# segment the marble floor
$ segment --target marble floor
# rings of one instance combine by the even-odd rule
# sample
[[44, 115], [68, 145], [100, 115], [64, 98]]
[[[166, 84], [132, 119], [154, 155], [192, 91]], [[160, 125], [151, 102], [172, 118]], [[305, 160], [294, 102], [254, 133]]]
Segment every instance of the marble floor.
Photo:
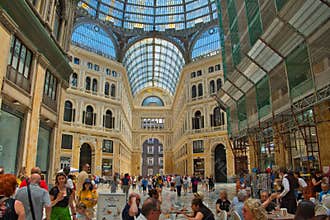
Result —
[[[165, 214], [170, 213], [174, 210], [179, 210], [183, 208], [188, 208], [186, 209], [191, 210], [191, 201], [193, 197], [193, 194], [188, 192], [185, 195], [182, 191], [182, 196], [180, 197], [177, 196], [176, 192], [172, 191], [168, 188], [165, 187], [162, 192], [162, 203], [161, 208], [163, 213], [160, 218], [161, 220], [168, 219], [172, 220], [177, 219], [183, 219], [183, 217], [179, 215], [177, 216], [174, 214]], [[205, 205], [209, 207], [215, 213], [215, 203], [219, 196], [219, 192], [222, 190], [226, 190], [231, 201], [235, 194], [235, 184], [229, 183], [231, 184], [216, 184], [214, 192], [209, 192], [200, 186], [197, 190], [202, 192], [204, 196], [204, 201]], [[109, 190], [107, 186], [100, 186], [98, 191], [100, 192]], [[140, 207], [142, 206], [143, 202], [149, 196], [141, 194], [141, 203]], [[134, 190], [130, 189], [130, 193]], [[137, 188], [134, 192], [138, 192]], [[97, 217], [97, 212], [96, 215]]]

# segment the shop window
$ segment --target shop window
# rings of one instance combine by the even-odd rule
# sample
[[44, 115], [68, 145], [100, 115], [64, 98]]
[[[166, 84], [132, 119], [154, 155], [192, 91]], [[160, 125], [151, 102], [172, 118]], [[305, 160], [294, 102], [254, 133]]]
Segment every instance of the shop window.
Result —
[[114, 175], [112, 173], [112, 167], [113, 163], [112, 159], [102, 159], [102, 175], [105, 176], [110, 176]]
[[36, 166], [40, 167], [41, 170], [46, 172], [48, 171], [49, 159], [50, 139], [52, 130], [50, 129], [52, 128], [40, 126], [39, 129], [37, 147], [37, 151]]
[[113, 141], [111, 140], [103, 140], [103, 143], [102, 152], [107, 153], [113, 153]]
[[71, 158], [69, 157], [62, 157], [61, 155], [60, 160], [60, 169], [63, 169], [65, 167], [70, 167], [71, 165]]
[[62, 141], [61, 148], [64, 149], [72, 149], [73, 137], [72, 135], [64, 134], [62, 134]]
[[193, 153], [203, 153], [204, 151], [204, 149], [203, 140], [195, 140], [197, 141], [193, 141]]
[[194, 168], [194, 172], [195, 176], [200, 177], [202, 177], [203, 179], [205, 172], [205, 162], [203, 158], [196, 158], [198, 159], [194, 159], [193, 164]]
[[17, 162], [20, 143], [20, 138], [23, 115], [19, 116], [15, 114], [5, 111], [4, 109], [6, 106], [2, 103], [2, 108], [0, 112], [0, 157], [1, 165], [5, 165], [5, 173], [16, 173], [16, 164]]

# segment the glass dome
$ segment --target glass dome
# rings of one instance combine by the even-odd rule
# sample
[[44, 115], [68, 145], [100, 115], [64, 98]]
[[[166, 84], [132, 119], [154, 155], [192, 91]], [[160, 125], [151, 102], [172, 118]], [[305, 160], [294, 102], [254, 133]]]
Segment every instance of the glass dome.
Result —
[[198, 24], [207, 23], [218, 18], [217, 17], [216, 0], [82, 0], [78, 2], [78, 7], [85, 11], [90, 15], [103, 21], [111, 23], [116, 26], [128, 29], [142, 29], [146, 31], [164, 31], [169, 29], [180, 30], [191, 28]]
[[171, 42], [157, 38], [146, 38], [132, 45], [127, 51], [123, 60], [123, 64], [126, 68], [133, 95], [137, 94], [141, 90], [147, 87], [158, 87], [168, 91], [172, 96], [175, 92], [176, 86], [183, 66], [185, 63], [183, 56], [179, 49]]

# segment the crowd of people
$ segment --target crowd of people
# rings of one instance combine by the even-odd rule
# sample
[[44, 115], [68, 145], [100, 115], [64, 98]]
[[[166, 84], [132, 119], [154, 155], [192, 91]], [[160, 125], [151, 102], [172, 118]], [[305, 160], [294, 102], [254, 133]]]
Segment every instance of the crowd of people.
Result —
[[[121, 189], [126, 196], [126, 203], [122, 209], [121, 216], [123, 220], [158, 220], [162, 212], [163, 199], [162, 194], [164, 187], [176, 194], [177, 199], [188, 194], [193, 195], [190, 208], [186, 207], [179, 209], [173, 207], [162, 214], [174, 213], [191, 220], [238, 219], [244, 220], [268, 219], [270, 213], [284, 213], [293, 214], [295, 220], [314, 220], [329, 219], [330, 211], [330, 194], [328, 177], [324, 176], [321, 172], [315, 172], [308, 183], [301, 177], [299, 172], [294, 173], [282, 168], [276, 173], [269, 173], [269, 177], [272, 183], [270, 189], [263, 189], [253, 192], [254, 188], [249, 174], [241, 175], [236, 195], [230, 200], [226, 190], [220, 190], [219, 196], [213, 204], [204, 200], [204, 193], [215, 194], [215, 179], [211, 176], [204, 179], [196, 176], [165, 175], [147, 176], [131, 176], [127, 173], [122, 175], [116, 174], [106, 182], [103, 181], [103, 187], [107, 185], [109, 192], [114, 193]], [[41, 173], [40, 168], [36, 167], [32, 168], [29, 176], [17, 180], [16, 176], [4, 173], [4, 169], [0, 166], [0, 220], [30, 219], [35, 220], [47, 219], [54, 220], [69, 220], [74, 219], [89, 220], [95, 217], [95, 209], [98, 199], [98, 183], [102, 182], [102, 178], [98, 179], [90, 174], [90, 164], [84, 164], [80, 173], [76, 176], [70, 175], [70, 167], [65, 167], [62, 172], [56, 174], [54, 187], [49, 188]], [[141, 202], [142, 194], [145, 199]], [[307, 190], [311, 187], [311, 191]]]

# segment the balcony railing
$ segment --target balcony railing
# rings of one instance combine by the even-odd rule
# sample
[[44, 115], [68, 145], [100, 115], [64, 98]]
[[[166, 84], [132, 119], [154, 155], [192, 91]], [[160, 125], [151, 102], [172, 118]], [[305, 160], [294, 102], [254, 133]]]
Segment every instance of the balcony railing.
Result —
[[7, 79], [15, 84], [21, 88], [29, 93], [30, 93], [31, 89], [31, 82], [29, 78], [25, 78], [23, 74], [20, 73], [11, 66], [8, 66], [7, 69]]
[[44, 94], [42, 101], [44, 104], [56, 112], [57, 112], [57, 101], [52, 99], [49, 97], [45, 95]]

